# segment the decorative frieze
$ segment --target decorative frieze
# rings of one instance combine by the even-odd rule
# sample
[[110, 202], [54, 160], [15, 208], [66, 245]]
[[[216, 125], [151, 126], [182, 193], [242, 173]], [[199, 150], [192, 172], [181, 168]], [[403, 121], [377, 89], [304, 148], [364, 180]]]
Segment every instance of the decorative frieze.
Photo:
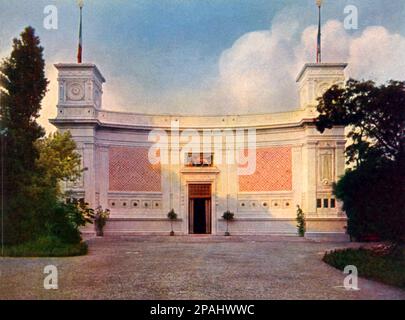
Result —
[[288, 210], [293, 207], [291, 198], [269, 198], [265, 200], [261, 199], [260, 200], [242, 199], [238, 199], [238, 211], [245, 212], [268, 212], [274, 210]]
[[283, 146], [281, 147], [273, 147], [261, 148], [256, 150], [256, 169], [254, 174], [246, 176], [239, 176], [239, 192], [264, 192], [292, 190], [292, 156], [291, 147], [287, 146]]
[[117, 209], [140, 210], [161, 210], [162, 206], [162, 201], [160, 200], [145, 199], [121, 198], [109, 198], [108, 203], [109, 210], [110, 209]]
[[115, 146], [109, 148], [109, 189], [112, 191], [119, 191], [126, 192], [130, 191], [153, 192], [161, 192], [161, 168], [160, 164], [154, 165], [150, 163], [148, 156], [148, 147], [127, 147]]

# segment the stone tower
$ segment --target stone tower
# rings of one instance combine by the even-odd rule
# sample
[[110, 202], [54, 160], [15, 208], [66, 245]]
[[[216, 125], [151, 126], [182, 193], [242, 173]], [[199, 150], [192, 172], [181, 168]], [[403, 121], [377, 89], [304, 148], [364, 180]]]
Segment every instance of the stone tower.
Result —
[[77, 117], [82, 118], [95, 118], [97, 111], [102, 108], [102, 85], [106, 81], [98, 69], [94, 64], [87, 64], [56, 64], [55, 66], [58, 70], [59, 97], [58, 100], [58, 113], [57, 118], [73, 118]]
[[55, 65], [58, 71], [58, 80], [59, 90], [57, 108], [57, 118], [50, 121], [62, 132], [69, 130], [77, 146], [77, 152], [81, 155], [84, 172], [82, 178], [72, 183], [68, 183], [65, 187], [67, 191], [71, 191], [76, 198], [84, 198], [94, 209], [99, 203], [99, 187], [102, 183], [96, 175], [96, 168], [101, 152], [96, 140], [96, 132], [98, 123], [99, 113], [102, 108], [102, 95], [103, 91], [102, 86], [105, 80], [96, 65], [87, 63], [64, 63]]
[[297, 77], [297, 82], [299, 86], [299, 93], [300, 109], [313, 109], [317, 104], [317, 100], [327, 90], [333, 85], [344, 85], [345, 81], [345, 76], [344, 71], [347, 66], [347, 63], [309, 63], [304, 65], [302, 70]]

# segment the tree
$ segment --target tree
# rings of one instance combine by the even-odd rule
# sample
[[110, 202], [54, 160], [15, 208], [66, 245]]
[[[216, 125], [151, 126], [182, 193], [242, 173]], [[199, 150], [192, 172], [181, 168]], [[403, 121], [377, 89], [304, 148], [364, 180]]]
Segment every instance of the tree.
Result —
[[335, 187], [335, 194], [337, 198], [343, 201], [343, 207], [349, 219], [348, 228], [348, 233], [354, 238], [358, 240], [366, 239], [370, 236], [377, 236], [384, 240], [389, 240], [397, 244], [404, 241], [405, 227], [404, 175], [399, 173], [393, 165], [387, 164], [377, 166], [372, 162], [364, 162], [355, 169], [347, 171], [345, 175], [339, 180]]
[[60, 194], [59, 185], [59, 181], [74, 181], [80, 177], [82, 173], [82, 169], [80, 167], [81, 161], [81, 157], [76, 151], [76, 144], [72, 138], [71, 133], [68, 131], [63, 134], [59, 132], [51, 134], [43, 139], [39, 139], [34, 143], [39, 153], [39, 156], [36, 161], [36, 166], [38, 171], [41, 172], [41, 177], [46, 180], [48, 184], [54, 186]]
[[335, 126], [347, 126], [350, 145], [346, 148], [347, 163], [353, 165], [338, 182], [334, 191], [337, 198], [343, 201], [343, 208], [348, 216], [348, 233], [358, 239], [368, 235], [372, 234], [399, 244], [405, 240], [405, 174], [405, 82], [392, 81], [378, 86], [372, 81], [361, 82], [354, 80], [349, 80], [344, 87], [333, 86], [321, 97], [317, 108], [319, 115], [316, 121], [317, 128], [321, 133]]
[[13, 49], [10, 56], [3, 60], [0, 69], [0, 86], [3, 90], [0, 104], [1, 110], [1, 118], [2, 146], [4, 166], [3, 187], [3, 199], [7, 199], [3, 205], [4, 209], [5, 231], [4, 238], [6, 242], [20, 242], [30, 238], [30, 233], [25, 231], [30, 224], [34, 223], [35, 217], [31, 214], [35, 199], [32, 198], [33, 194], [30, 189], [35, 179], [35, 170], [38, 151], [33, 142], [44, 135], [44, 130], [36, 123], [41, 107], [41, 102], [46, 93], [48, 82], [45, 76], [44, 67], [43, 50], [33, 28], [27, 27], [21, 34], [19, 39], [13, 39]]
[[346, 150], [347, 162], [358, 164], [371, 159], [384, 161], [397, 162], [404, 160], [405, 150], [405, 82], [391, 81], [387, 84], [378, 86], [372, 81], [361, 82], [354, 80], [349, 80], [344, 87], [334, 86], [327, 91], [319, 101], [317, 109], [320, 114], [316, 122], [317, 129], [322, 133], [327, 129], [337, 126], [345, 126], [351, 128], [347, 136], [352, 142]]
[[4, 216], [4, 238], [6, 244], [35, 243], [35, 241], [52, 245], [69, 244], [76, 245], [82, 240], [79, 228], [94, 218], [93, 211], [86, 202], [73, 199], [65, 201], [60, 185], [61, 181], [72, 181], [78, 178], [82, 172], [80, 167], [81, 159], [79, 154], [75, 152], [76, 146], [69, 132], [52, 134], [44, 138], [44, 130], [36, 123], [41, 107], [41, 102], [45, 94], [48, 82], [45, 76], [44, 70], [43, 49], [40, 45], [39, 39], [32, 28], [28, 27], [23, 32], [20, 39], [14, 39], [12, 52], [9, 58], [5, 59], [0, 66], [0, 82], [2, 95], [1, 104], [1, 115], [2, 153], [4, 165], [4, 192], [3, 196]]
[[35, 200], [36, 223], [40, 228], [37, 234], [54, 236], [63, 241], [69, 243], [74, 243], [80, 241], [80, 236], [79, 227], [83, 226], [93, 218], [93, 210], [89, 208], [87, 203], [74, 199], [69, 199], [65, 204], [63, 198], [67, 196], [62, 192], [60, 185], [60, 181], [73, 181], [80, 177], [83, 171], [80, 167], [81, 161], [81, 157], [76, 151], [76, 145], [69, 131], [62, 133], [56, 132], [36, 141], [34, 146], [37, 148], [39, 155], [36, 161], [36, 178], [32, 186], [31, 190], [35, 191]]

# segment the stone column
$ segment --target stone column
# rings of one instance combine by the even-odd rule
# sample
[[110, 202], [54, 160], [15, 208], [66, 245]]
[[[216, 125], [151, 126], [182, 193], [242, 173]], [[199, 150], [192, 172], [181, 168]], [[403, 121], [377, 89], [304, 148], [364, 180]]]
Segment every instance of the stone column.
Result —
[[302, 145], [292, 146], [292, 188], [293, 192], [294, 210], [296, 205], [298, 205], [302, 207], [303, 203], [302, 194], [302, 188], [304, 176], [303, 177], [302, 153], [302, 149], [303, 149]]
[[335, 152], [336, 163], [335, 170], [336, 174], [335, 178], [337, 182], [340, 178], [340, 177], [344, 175], [345, 171], [345, 162], [346, 164], [345, 155], [345, 147], [346, 141], [340, 141], [336, 142], [336, 154]]
[[308, 217], [316, 215], [316, 202], [317, 188], [316, 151], [316, 141], [308, 141], [304, 144], [303, 151], [303, 164], [302, 177], [303, 181], [302, 185], [303, 201], [303, 209], [305, 213]]
[[108, 201], [109, 179], [109, 150], [108, 146], [99, 146], [98, 151], [98, 164], [97, 168], [98, 168], [96, 177], [97, 181], [97, 185], [99, 194], [99, 204], [104, 208], [102, 209], [108, 208]]
[[83, 156], [83, 161], [85, 170], [84, 173], [85, 196], [85, 200], [89, 203], [90, 207], [94, 208], [97, 204], [96, 203], [96, 199], [95, 194], [96, 194], [95, 171], [95, 147], [94, 143], [84, 143]]

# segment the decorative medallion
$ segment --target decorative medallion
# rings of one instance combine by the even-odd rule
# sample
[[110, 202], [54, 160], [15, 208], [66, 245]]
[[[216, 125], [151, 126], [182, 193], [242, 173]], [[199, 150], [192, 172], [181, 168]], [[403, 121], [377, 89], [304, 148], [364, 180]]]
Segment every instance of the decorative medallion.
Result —
[[77, 101], [79, 101], [84, 100], [85, 94], [85, 92], [83, 84], [78, 82], [74, 82], [74, 83], [69, 84], [67, 90], [67, 96], [68, 100]]

